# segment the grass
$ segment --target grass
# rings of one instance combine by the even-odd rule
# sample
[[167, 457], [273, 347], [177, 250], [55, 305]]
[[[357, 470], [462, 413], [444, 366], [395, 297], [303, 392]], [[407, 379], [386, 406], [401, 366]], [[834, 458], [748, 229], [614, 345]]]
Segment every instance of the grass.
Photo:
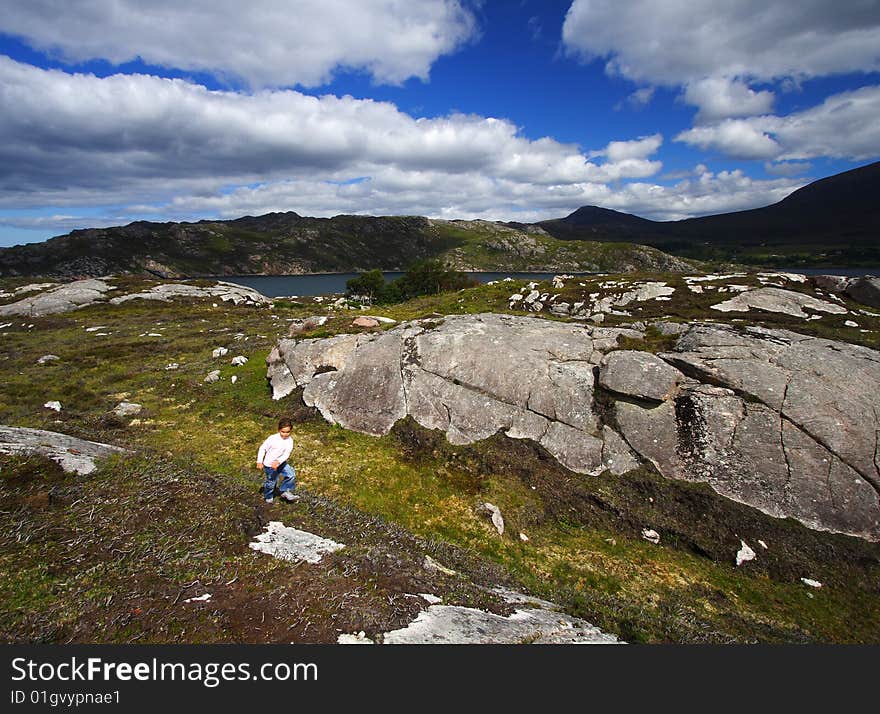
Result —
[[[578, 477], [555, 464], [534, 445], [498, 438], [460, 448], [406, 420], [383, 438], [343, 430], [287, 400], [272, 401], [265, 378], [265, 358], [277, 339], [286, 336], [288, 320], [327, 310], [308, 301], [257, 308], [192, 300], [169, 304], [137, 301], [16, 322], [0, 336], [0, 423], [49, 429], [132, 448], [135, 456], [107, 460], [88, 476], [68, 476], [46, 459], [0, 456], [0, 623], [6, 642], [109, 642], [334, 641], [338, 631], [380, 632], [407, 624], [419, 609], [400, 592], [437, 592], [448, 600], [495, 609], [503, 607], [479, 586], [503, 582], [558, 602], [570, 611], [632, 642], [880, 642], [880, 610], [876, 585], [880, 569], [877, 547], [851, 538], [818, 533], [726, 501], [701, 485], [673, 483], [642, 469], [622, 477]], [[293, 506], [261, 504], [255, 449], [283, 414], [296, 411], [294, 463], [305, 500]], [[348, 544], [321, 566], [294, 565], [255, 554], [246, 543], [269, 520], [280, 520]], [[507, 298], [520, 284], [500, 283], [367, 311], [401, 320], [433, 315], [507, 310]], [[679, 278], [663, 277], [678, 288], [674, 301], [642, 304], [644, 317], [688, 321], [708, 314], [704, 296], [688, 292]], [[732, 562], [740, 538], [765, 538], [774, 551], [738, 569]], [[766, 316], [768, 323], [855, 338], [831, 320], [806, 323]], [[426, 553], [458, 571], [460, 576], [426, 575], [420, 564]], [[501, 537], [478, 507], [488, 501], [500, 507], [507, 528]], [[569, 282], [565, 298], [603, 290], [598, 277]], [[323, 336], [349, 330], [354, 312], [345, 312], [318, 329]], [[142, 404], [145, 410], [131, 420], [111, 413], [122, 398]], [[664, 351], [670, 339], [651, 330], [634, 348]], [[283, 627], [273, 618], [274, 606], [285, 598], [295, 605]], [[659, 546], [644, 541], [639, 531], [650, 524], [665, 534]], [[182, 600], [211, 591], [214, 604], [184, 605]], [[813, 591], [799, 582], [802, 576], [817, 577], [826, 587]], [[42, 407], [51, 398], [63, 402], [60, 414]], [[205, 384], [204, 375], [219, 368], [221, 381]], [[36, 359], [49, 352], [62, 358], [40, 366]], [[229, 364], [237, 353], [250, 358], [242, 367]], [[224, 358], [210, 356], [217, 345], [231, 349]]]

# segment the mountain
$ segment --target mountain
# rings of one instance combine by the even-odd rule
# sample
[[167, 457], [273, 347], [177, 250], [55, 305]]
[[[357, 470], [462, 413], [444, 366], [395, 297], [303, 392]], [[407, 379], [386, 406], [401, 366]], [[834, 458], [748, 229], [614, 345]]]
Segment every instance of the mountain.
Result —
[[646, 270], [683, 271], [692, 269], [692, 263], [644, 246], [558, 240], [534, 225], [516, 227], [485, 221], [444, 221], [415, 216], [382, 217], [343, 215], [330, 218], [308, 218], [289, 211], [226, 221], [201, 221], [194, 223], [167, 223], [137, 222], [121, 227], [79, 230], [39, 243], [0, 249], [0, 276], [82, 277], [126, 273], [150, 273], [163, 277], [238, 275], [276, 275], [331, 272], [359, 272], [370, 269], [403, 270], [421, 258], [441, 258], [460, 270], [577, 272]]
[[689, 259], [774, 266], [880, 266], [880, 210], [880, 166], [879, 162], [810, 183], [776, 204], [762, 208], [677, 221], [658, 222], [596, 206], [584, 206], [564, 218], [533, 224], [454, 220], [434, 220], [418, 216], [380, 216], [342, 215], [331, 218], [310, 218], [289, 211], [222, 221], [152, 223], [141, 221], [118, 227], [80, 230], [39, 243], [0, 249], [0, 276], [84, 277], [118, 273], [151, 273], [164, 277], [335, 272], [357, 272], [370, 269], [402, 270], [421, 258], [440, 258], [461, 270], [511, 271], [622, 272], [637, 270], [687, 271], [692, 267]]
[[658, 222], [593, 206], [585, 206], [566, 217], [537, 224], [553, 236], [567, 240], [625, 241], [652, 246], [677, 255], [706, 259], [721, 258], [769, 264], [811, 261], [828, 265], [880, 264], [880, 204], [876, 198], [880, 193], [880, 161], [816, 181], [796, 191], [777, 203], [761, 208], [676, 221]]

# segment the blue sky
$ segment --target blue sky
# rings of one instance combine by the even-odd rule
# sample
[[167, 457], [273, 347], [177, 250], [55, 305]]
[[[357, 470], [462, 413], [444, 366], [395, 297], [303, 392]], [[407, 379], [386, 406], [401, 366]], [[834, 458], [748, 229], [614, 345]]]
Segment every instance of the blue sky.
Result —
[[315, 217], [349, 213], [534, 221], [566, 215], [582, 205], [595, 204], [663, 221], [771, 204], [813, 180], [880, 159], [880, 0], [773, 2], [766, 0], [310, 0], [80, 0], [4, 0], [0, 23], [0, 246], [39, 241], [78, 228], [124, 224], [134, 220], [200, 220], [288, 210]]

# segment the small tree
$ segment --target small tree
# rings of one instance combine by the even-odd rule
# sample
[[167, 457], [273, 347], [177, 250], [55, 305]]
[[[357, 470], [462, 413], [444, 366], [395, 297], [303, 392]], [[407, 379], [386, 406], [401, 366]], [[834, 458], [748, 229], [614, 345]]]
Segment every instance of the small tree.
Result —
[[460, 272], [445, 266], [443, 262], [437, 259], [427, 259], [417, 262], [409, 267], [405, 274], [395, 282], [399, 287], [401, 292], [407, 299], [423, 295], [435, 294], [475, 286], [478, 282]]
[[346, 296], [359, 295], [368, 297], [372, 301], [379, 299], [386, 287], [384, 276], [379, 268], [362, 273], [358, 278], [349, 279], [346, 283]]

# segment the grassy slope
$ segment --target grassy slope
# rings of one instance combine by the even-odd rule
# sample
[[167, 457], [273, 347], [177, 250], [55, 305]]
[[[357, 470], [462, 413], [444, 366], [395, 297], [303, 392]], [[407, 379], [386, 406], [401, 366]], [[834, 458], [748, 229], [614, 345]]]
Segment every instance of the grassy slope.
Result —
[[[434, 592], [448, 601], [500, 609], [475, 583], [508, 582], [564, 604], [569, 610], [631, 641], [765, 641], [880, 642], [878, 547], [850, 538], [814, 533], [791, 521], [777, 521], [721, 499], [699, 485], [671, 483], [643, 469], [624, 478], [574, 476], [523, 442], [490, 441], [456, 449], [436, 435], [404, 422], [386, 437], [375, 438], [333, 427], [290, 401], [272, 402], [266, 388], [264, 358], [291, 318], [321, 311], [315, 304], [293, 304], [269, 310], [198, 301], [168, 305], [135, 301], [116, 307], [93, 307], [59, 316], [17, 321], [0, 336], [0, 423], [50, 429], [131, 447], [136, 455], [109, 461], [87, 477], [68, 476], [41, 458], [0, 457], [0, 627], [6, 640], [185, 642], [224, 641], [334, 641], [338, 631], [380, 632], [409, 622], [419, 605], [400, 593]], [[292, 506], [262, 504], [253, 453], [280, 415], [296, 411], [294, 462], [306, 499]], [[246, 544], [267, 520], [279, 520], [345, 542], [348, 547], [319, 566], [287, 564], [250, 551]], [[504, 311], [511, 286], [503, 283], [371, 311], [402, 320], [437, 313]], [[844, 327], [836, 316], [813, 323], [767, 315], [769, 323], [876, 345], [877, 318], [860, 320], [873, 334]], [[678, 290], [672, 302], [645, 304], [637, 317], [668, 315], [683, 322], [705, 314], [707, 297]], [[769, 542], [773, 554], [738, 569], [731, 563], [740, 536]], [[475, 510], [486, 499], [500, 506], [508, 527], [502, 539]], [[426, 553], [461, 572], [457, 578], [426, 574], [419, 564]], [[145, 412], [132, 421], [109, 413], [125, 397], [144, 405]], [[220, 344], [251, 359], [243, 368], [209, 356]], [[350, 330], [351, 312], [332, 320], [312, 336]], [[649, 545], [638, 533], [646, 525], [665, 533], [661, 546]], [[183, 604], [184, 598], [213, 592], [212, 604]], [[803, 575], [827, 584], [814, 592], [799, 581]], [[222, 380], [205, 385], [203, 375], [219, 366]], [[65, 406], [59, 415], [41, 405], [56, 398]], [[46, 352], [59, 355], [59, 362], [35, 364]], [[599, 279], [586, 282], [583, 291], [598, 291]], [[642, 348], [663, 348], [657, 335]], [[106, 337], [84, 330], [102, 324]], [[283, 621], [276, 616], [278, 603], [286, 603]]]

